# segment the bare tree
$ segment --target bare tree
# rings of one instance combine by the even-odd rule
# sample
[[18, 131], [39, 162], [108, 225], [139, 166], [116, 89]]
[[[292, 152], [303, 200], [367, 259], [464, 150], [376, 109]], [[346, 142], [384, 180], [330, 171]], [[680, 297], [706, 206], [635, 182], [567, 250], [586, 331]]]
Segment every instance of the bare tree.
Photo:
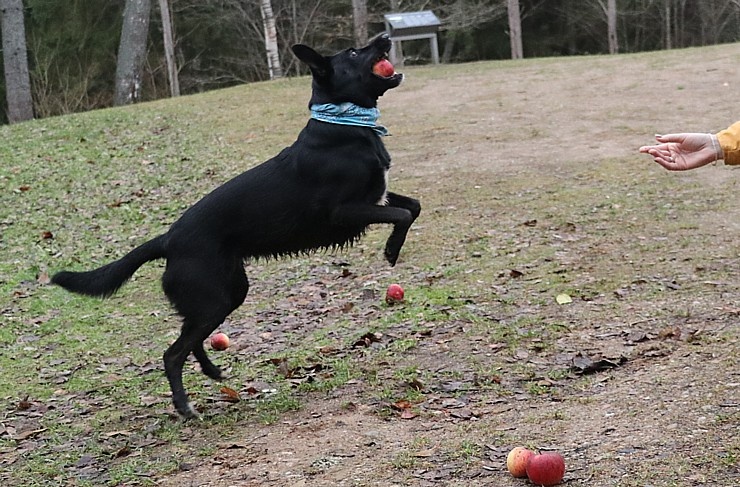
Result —
[[616, 0], [607, 0], [606, 12], [607, 20], [608, 40], [609, 54], [615, 54], [619, 52], [619, 48], [617, 30], [617, 13]]
[[136, 102], [141, 98], [142, 70], [145, 61], [151, 6], [151, 0], [126, 0], [123, 16], [123, 24], [118, 52], [114, 105], [124, 105]]
[[511, 55], [512, 59], [523, 59], [522, 33], [521, 28], [521, 16], [519, 0], [508, 0], [507, 6], [508, 8], [509, 32], [511, 48]]
[[171, 96], [175, 97], [180, 95], [178, 72], [175, 57], [173, 27], [168, 0], [159, 0], [159, 4], [163, 29], [163, 41], [165, 53], [165, 59]]
[[664, 39], [665, 45], [665, 49], [672, 50], [672, 0], [664, 0], [664, 15], [665, 35]]
[[272, 8], [271, 0], [260, 0], [260, 8], [264, 26], [265, 42], [270, 80], [283, 77], [280, 61], [279, 48], [277, 37], [277, 31]]
[[737, 18], [733, 15], [734, 6], [738, 5], [737, 0], [704, 0], [698, 4], [701, 33], [701, 45], [709, 45], [718, 43], [722, 37], [723, 32], [729, 27], [737, 29]]
[[368, 17], [367, 0], [352, 0], [354, 28], [354, 38], [356, 46], [364, 46], [368, 41]]
[[597, 0], [596, 2], [601, 10], [607, 21], [607, 30], [608, 48], [610, 54], [615, 54], [619, 52], [618, 36], [617, 31], [617, 24], [618, 14], [616, 4], [616, 0]]
[[8, 107], [7, 112], [9, 122], [13, 123], [33, 119], [33, 103], [31, 93], [25, 33], [23, 5], [22, 0], [0, 0], [0, 12], [2, 35], [2, 42], [7, 103]]

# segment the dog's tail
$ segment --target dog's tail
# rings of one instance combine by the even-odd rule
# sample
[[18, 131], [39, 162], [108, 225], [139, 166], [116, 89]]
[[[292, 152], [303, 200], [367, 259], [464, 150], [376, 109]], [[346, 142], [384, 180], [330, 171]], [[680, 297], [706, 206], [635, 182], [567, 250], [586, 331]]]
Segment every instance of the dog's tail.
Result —
[[91, 296], [104, 298], [113, 294], [130, 279], [136, 270], [148, 261], [166, 257], [165, 244], [167, 234], [163, 234], [139, 246], [117, 261], [112, 262], [92, 271], [78, 272], [61, 271], [52, 277], [51, 282], [75, 293]]

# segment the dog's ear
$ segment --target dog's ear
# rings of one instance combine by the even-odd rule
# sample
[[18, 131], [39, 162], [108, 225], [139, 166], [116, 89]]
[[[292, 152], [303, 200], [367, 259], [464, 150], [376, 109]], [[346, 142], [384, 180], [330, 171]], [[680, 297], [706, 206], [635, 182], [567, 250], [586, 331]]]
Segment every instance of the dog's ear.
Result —
[[332, 68], [329, 59], [321, 55], [311, 48], [302, 44], [297, 44], [292, 46], [292, 50], [296, 57], [307, 65], [308, 65], [315, 77], [324, 78], [328, 77], [331, 73]]

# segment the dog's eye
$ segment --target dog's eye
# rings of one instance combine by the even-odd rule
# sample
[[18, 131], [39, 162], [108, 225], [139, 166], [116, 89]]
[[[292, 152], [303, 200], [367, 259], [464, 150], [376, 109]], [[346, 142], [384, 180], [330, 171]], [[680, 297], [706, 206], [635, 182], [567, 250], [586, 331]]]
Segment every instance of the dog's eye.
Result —
[[358, 54], [358, 52], [354, 49], [350, 49], [349, 52], [350, 57], [356, 57]]

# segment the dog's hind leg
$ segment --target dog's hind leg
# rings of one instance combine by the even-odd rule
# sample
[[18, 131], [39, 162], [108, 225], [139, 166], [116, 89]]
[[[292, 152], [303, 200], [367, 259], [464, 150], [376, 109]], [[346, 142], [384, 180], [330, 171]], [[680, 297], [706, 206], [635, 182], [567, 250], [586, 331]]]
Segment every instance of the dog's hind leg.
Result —
[[248, 284], [240, 258], [229, 263], [220, 258], [211, 260], [199, 259], [170, 259], [163, 278], [163, 287], [169, 299], [183, 318], [183, 323], [180, 337], [164, 352], [164, 363], [165, 371], [172, 393], [172, 401], [177, 412], [187, 419], [198, 415], [189, 403], [182, 381], [182, 370], [188, 356], [192, 351], [200, 363], [205, 374], [216, 379], [222, 376], [221, 371], [208, 358], [203, 347], [203, 342], [245, 298]]
[[[243, 303], [248, 291], [249, 285], [247, 277], [241, 264], [235, 268], [232, 274], [232, 281], [230, 286], [231, 296], [231, 309], [229, 314]], [[200, 364], [202, 372], [207, 376], [215, 380], [223, 380], [223, 375], [220, 369], [211, 362], [203, 346], [203, 339], [195, 344], [195, 348], [193, 350], [193, 354]]]
[[[164, 353], [164, 363], [165, 373], [171, 388], [173, 405], [178, 413], [185, 418], [195, 417], [198, 415], [188, 400], [186, 392], [182, 382], [182, 373], [184, 364], [188, 356], [203, 339], [197, 331], [202, 329], [201, 325], [194, 325], [186, 318], [183, 323], [181, 334], [178, 338]], [[220, 323], [217, 323], [213, 326], [214, 330]]]

